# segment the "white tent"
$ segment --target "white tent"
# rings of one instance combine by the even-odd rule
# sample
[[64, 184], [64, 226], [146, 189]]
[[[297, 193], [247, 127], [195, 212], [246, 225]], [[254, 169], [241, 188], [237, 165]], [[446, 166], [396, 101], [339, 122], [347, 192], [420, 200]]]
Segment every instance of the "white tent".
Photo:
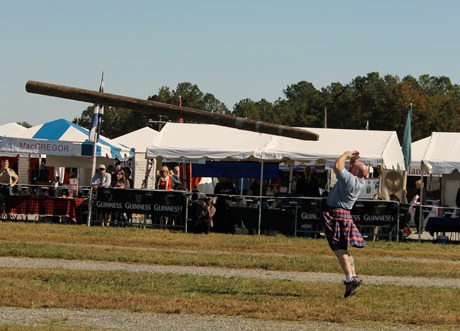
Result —
[[429, 142], [422, 160], [424, 168], [429, 172], [442, 174], [442, 193], [441, 200], [444, 205], [455, 207], [456, 205], [456, 200], [455, 200], [457, 192], [460, 187], [460, 133], [448, 132], [433, 132], [430, 138]]
[[186, 162], [203, 162], [207, 159], [222, 160], [243, 160], [254, 159], [254, 152], [266, 145], [272, 136], [271, 135], [263, 134], [220, 126], [208, 124], [167, 123], [163, 128], [151, 146], [147, 148], [147, 158], [153, 158], [160, 156], [167, 160], [175, 161], [182, 160]]
[[430, 138], [429, 142], [422, 160], [425, 168], [432, 173], [451, 174], [454, 170], [460, 171], [460, 133], [448, 132], [433, 132]]
[[404, 170], [404, 160], [400, 145], [395, 131], [354, 130], [342, 129], [308, 128], [303, 128], [319, 135], [319, 141], [306, 141], [276, 136], [272, 136], [268, 144], [265, 145], [262, 150], [256, 153], [256, 157], [267, 160], [282, 160], [311, 161], [322, 160], [328, 165], [332, 165], [338, 157], [348, 150], [358, 150], [360, 153], [360, 161], [373, 166], [380, 165], [387, 169]]
[[134, 161], [132, 165], [134, 184], [134, 188], [141, 188], [144, 183], [145, 186], [145, 180], [147, 180], [147, 188], [154, 188], [155, 174], [154, 172], [148, 163], [145, 156], [147, 147], [151, 146], [152, 143], [159, 134], [159, 132], [149, 127], [145, 127], [113, 139], [113, 141], [118, 143], [135, 149]]
[[427, 137], [420, 140], [416, 141], [411, 144], [411, 162], [409, 166], [409, 169], [407, 169], [407, 175], [410, 176], [420, 176], [420, 167], [422, 159], [426, 151], [428, 144], [430, 140], [430, 137]]
[[198, 161], [207, 159], [226, 160], [253, 160], [276, 161], [294, 160], [299, 161], [311, 161], [322, 160], [331, 165], [344, 151], [355, 149], [360, 152], [362, 161], [373, 166], [381, 164], [384, 168], [404, 170], [404, 160], [396, 132], [392, 131], [384, 131], [304, 128], [308, 130], [319, 134], [319, 141], [307, 141], [252, 132], [209, 124], [195, 124], [167, 123], [151, 146], [147, 148], [147, 158], [153, 158], [159, 156], [169, 159], [177, 160], [182, 159]]
[[[12, 122], [0, 126], [0, 143], [1, 145], [1, 141], [4, 136], [15, 136], [20, 133], [28, 130], [27, 128], [18, 124], [14, 122]], [[0, 149], [0, 154], [1, 156], [5, 156], [14, 157], [18, 155], [18, 153], [2, 151]]]
[[2, 136], [14, 136], [20, 132], [27, 131], [27, 128], [14, 122], [12, 122], [0, 126], [0, 141], [2, 138]]
[[139, 152], [145, 153], [147, 148], [152, 145], [153, 140], [159, 135], [159, 132], [149, 127], [145, 127], [140, 129], [118, 137], [113, 139], [113, 141], [119, 144], [130, 147], [135, 149], [136, 153]]

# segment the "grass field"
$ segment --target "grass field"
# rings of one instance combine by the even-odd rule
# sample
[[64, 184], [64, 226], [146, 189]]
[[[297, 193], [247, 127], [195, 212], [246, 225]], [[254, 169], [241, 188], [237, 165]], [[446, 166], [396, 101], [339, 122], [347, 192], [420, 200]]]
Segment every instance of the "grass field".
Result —
[[[246, 316], [262, 319], [336, 322], [349, 326], [388, 325], [436, 327], [436, 329], [460, 327], [460, 288], [401, 286], [383, 284], [362, 286], [357, 295], [347, 300], [343, 299], [343, 285], [334, 283], [303, 282], [235, 277], [227, 278], [208, 276], [132, 273], [116, 271], [102, 271], [2, 268], [0, 272], [0, 306], [87, 309], [117, 309], [130, 311], [181, 314], [213, 314]], [[342, 273], [325, 240], [278, 237], [226, 235], [217, 234], [197, 235], [159, 230], [132, 228], [108, 228], [71, 225], [2, 222], [0, 233], [0, 256], [124, 262], [134, 264], [200, 266], [288, 271]], [[365, 281], [366, 275], [408, 277], [460, 278], [460, 246], [425, 243], [397, 243], [380, 241], [367, 243], [365, 250], [351, 249], [359, 273]]]

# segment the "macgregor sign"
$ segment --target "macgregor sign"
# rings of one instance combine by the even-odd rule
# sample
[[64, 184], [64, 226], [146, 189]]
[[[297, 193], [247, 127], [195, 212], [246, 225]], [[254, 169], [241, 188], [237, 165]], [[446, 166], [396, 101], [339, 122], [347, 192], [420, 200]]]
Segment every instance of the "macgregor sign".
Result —
[[0, 148], [1, 152], [7, 152], [18, 153], [25, 154], [23, 153], [38, 154], [54, 155], [65, 156], [71, 156], [72, 152], [73, 142], [63, 141], [50, 140], [38, 139], [20, 138], [8, 137], [2, 137]]

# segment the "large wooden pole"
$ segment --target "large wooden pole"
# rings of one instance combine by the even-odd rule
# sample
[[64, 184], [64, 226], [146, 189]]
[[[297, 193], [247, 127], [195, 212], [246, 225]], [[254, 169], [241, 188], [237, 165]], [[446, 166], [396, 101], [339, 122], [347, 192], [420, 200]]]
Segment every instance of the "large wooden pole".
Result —
[[319, 136], [312, 132], [301, 129], [259, 121], [250, 120], [238, 117], [217, 114], [201, 110], [186, 107], [182, 107], [158, 102], [111, 94], [70, 87], [34, 81], [27, 81], [26, 88], [26, 92], [92, 103], [129, 109], [149, 111], [157, 115], [165, 115], [171, 118], [182, 118], [203, 123], [213, 124], [256, 132], [282, 136], [304, 140], [318, 140]]

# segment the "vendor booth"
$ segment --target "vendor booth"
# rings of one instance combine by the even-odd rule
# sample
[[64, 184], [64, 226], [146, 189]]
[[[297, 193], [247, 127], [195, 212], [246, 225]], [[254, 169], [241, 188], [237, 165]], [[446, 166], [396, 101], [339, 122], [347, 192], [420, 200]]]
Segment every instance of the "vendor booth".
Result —
[[[18, 132], [13, 136], [3, 137], [0, 147], [0, 151], [25, 155], [33, 154], [38, 155], [44, 155], [46, 158], [46, 165], [49, 167], [58, 167], [79, 168], [84, 169], [79, 175], [80, 185], [89, 185], [92, 162], [93, 143], [88, 142], [88, 130], [64, 119], [59, 119]], [[129, 156], [134, 153], [130, 148], [117, 143], [105, 137], [101, 136], [97, 144], [96, 154], [97, 156], [97, 163], [112, 164], [115, 157], [121, 158]]]
[[[74, 197], [78, 193], [68, 194], [71, 188], [67, 187], [62, 190], [58, 190], [59, 183], [63, 183], [63, 179], [70, 176], [67, 171], [58, 171], [62, 177], [58, 182], [53, 173], [49, 173], [49, 168], [68, 168], [77, 169], [77, 173], [72, 183], [72, 188], [77, 192], [85, 186], [89, 186], [91, 175], [93, 144], [88, 142], [88, 130], [66, 120], [61, 119], [23, 130], [12, 131], [9, 136], [3, 136], [0, 142], [0, 153], [7, 153], [18, 156], [18, 167], [19, 184], [28, 189], [21, 192], [7, 204], [7, 214], [12, 215], [24, 212], [34, 212], [30, 215], [50, 216], [56, 210], [67, 210], [81, 204], [81, 201], [67, 202], [63, 207], [63, 200], [55, 200], [56, 195], [70, 195]], [[114, 157], [125, 157], [134, 153], [129, 148], [121, 145], [101, 136], [97, 145], [97, 163], [113, 164]], [[57, 216], [67, 216], [74, 220], [77, 213], [73, 210]], [[46, 158], [46, 168], [42, 162], [38, 162], [37, 158]], [[39, 173], [38, 179], [34, 179], [34, 172]], [[30, 196], [39, 194], [40, 198]], [[31, 187], [27, 188], [30, 184], [35, 184]]]
[[441, 232], [460, 232], [458, 227], [459, 219], [459, 202], [456, 201], [460, 194], [460, 133], [448, 132], [433, 132], [431, 136], [422, 160], [422, 165], [427, 172], [442, 174], [442, 190], [441, 201], [443, 208], [441, 208], [440, 216], [428, 219], [426, 226], [426, 230], [432, 233]]
[[[305, 128], [319, 135], [319, 141], [306, 141], [245, 131], [213, 125], [201, 124], [167, 123], [151, 146], [147, 148], [147, 158], [154, 158], [161, 157], [166, 160], [172, 160], [199, 163], [203, 164], [208, 161], [233, 161], [236, 167], [242, 161], [259, 162], [262, 166], [268, 162], [278, 163], [282, 161], [320, 162], [330, 166], [346, 150], [355, 149], [360, 151], [362, 161], [372, 166], [400, 171], [404, 171], [404, 160], [396, 132], [382, 131], [347, 130], [331, 129]], [[374, 224], [388, 218], [381, 218], [373, 217], [374, 223], [370, 221], [370, 217], [362, 217], [362, 220]], [[305, 214], [307, 222], [311, 217], [311, 212]], [[261, 214], [262, 204], [259, 204], [259, 218]]]

